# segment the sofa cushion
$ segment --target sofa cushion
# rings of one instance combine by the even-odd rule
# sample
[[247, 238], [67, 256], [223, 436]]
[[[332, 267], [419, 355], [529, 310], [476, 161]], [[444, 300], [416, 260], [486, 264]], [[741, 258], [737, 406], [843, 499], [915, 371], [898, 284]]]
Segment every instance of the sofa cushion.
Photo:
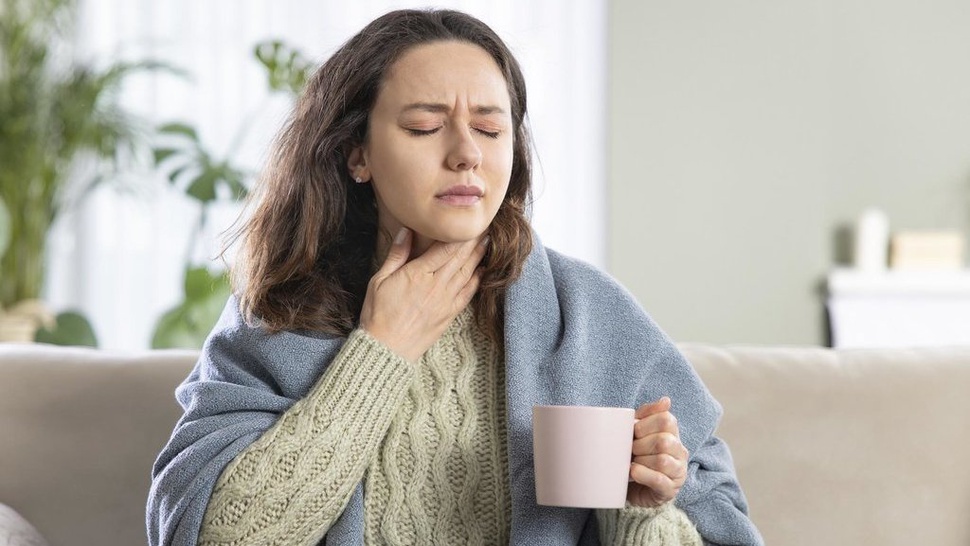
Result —
[[14, 506], [53, 544], [87, 546], [134, 545], [147, 543], [144, 517], [152, 463], [169, 436], [181, 412], [174, 398], [174, 388], [187, 376], [197, 357], [192, 351], [155, 351], [133, 354], [112, 353], [90, 349], [34, 345], [0, 344], [0, 501]]
[[[728, 441], [755, 520], [769, 545], [866, 544], [895, 545], [924, 544], [963, 546], [970, 544], [970, 369], [970, 349], [865, 350], [712, 346], [691, 344], [680, 346], [726, 411], [718, 433]], [[0, 344], [0, 501], [13, 506], [53, 544], [112, 546], [145, 544], [144, 510], [152, 464], [181, 413], [174, 399], [174, 389], [188, 374], [198, 354], [191, 351], [157, 351], [129, 354], [52, 346]]]
[[731, 445], [740, 481], [747, 495], [753, 519], [770, 545], [866, 544], [893, 545], [926, 544], [964, 546], [970, 543], [970, 348], [894, 350], [833, 350], [814, 348], [717, 347], [704, 345], [680, 346], [725, 410], [719, 433]]

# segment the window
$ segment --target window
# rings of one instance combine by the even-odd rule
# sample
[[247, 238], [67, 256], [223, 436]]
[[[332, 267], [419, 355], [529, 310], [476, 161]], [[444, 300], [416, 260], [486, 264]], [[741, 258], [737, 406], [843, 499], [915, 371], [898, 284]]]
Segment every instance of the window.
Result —
[[[269, 97], [263, 73], [252, 54], [253, 46], [262, 39], [279, 38], [319, 62], [368, 22], [388, 10], [408, 6], [400, 2], [367, 0], [351, 2], [316, 1], [196, 0], [81, 0], [76, 42], [77, 55], [83, 60], [158, 59], [189, 71], [191, 80], [160, 72], [136, 76], [127, 83], [122, 102], [153, 124], [182, 119], [198, 128], [205, 146], [217, 155], [234, 149], [234, 160], [256, 171], [290, 104], [282, 97]], [[546, 245], [603, 267], [605, 263], [605, 151], [606, 3], [593, 0], [541, 0], [518, 2], [511, 0], [442, 1], [436, 5], [464, 10], [484, 20], [504, 38], [522, 64], [529, 90], [531, 124], [538, 154], [535, 167], [533, 223]], [[197, 207], [156, 174], [145, 174], [145, 190], [126, 196], [102, 186], [77, 211], [62, 218], [50, 243], [47, 300], [54, 309], [79, 308], [92, 320], [102, 348], [129, 350], [148, 348], [157, 317], [181, 300], [182, 274], [193, 224], [198, 221]], [[230, 206], [217, 210], [209, 222], [211, 227], [192, 259], [198, 262], [214, 257], [220, 249], [219, 234], [234, 222], [240, 207]], [[235, 141], [237, 133], [248, 123], [245, 138]]]

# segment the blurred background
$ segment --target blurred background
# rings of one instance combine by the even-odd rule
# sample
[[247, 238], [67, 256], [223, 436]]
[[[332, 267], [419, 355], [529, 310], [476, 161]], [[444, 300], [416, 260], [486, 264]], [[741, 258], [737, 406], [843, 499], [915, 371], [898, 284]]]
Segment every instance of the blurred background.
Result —
[[[848, 303], [859, 304], [859, 293], [879, 296], [851, 309], [861, 325], [885, 323], [884, 305], [931, 293], [933, 301], [920, 309], [951, 326], [968, 318], [964, 250], [970, 214], [970, 6], [964, 1], [783, 1], [483, 0], [434, 4], [468, 11], [494, 28], [508, 43], [524, 68], [538, 159], [533, 221], [545, 244], [604, 268], [625, 285], [676, 341], [816, 345], [837, 344], [831, 317], [833, 286], [847, 286]], [[221, 235], [243, 211], [242, 201], [305, 75], [370, 20], [391, 9], [427, 4], [382, 1], [132, 0], [2, 0], [3, 41], [0, 152], [0, 222], [9, 225], [0, 273], [0, 339], [31, 319], [41, 330], [29, 336], [52, 342], [95, 341], [102, 348], [124, 350], [199, 344], [225, 299]], [[868, 225], [874, 259], [863, 263], [859, 231]], [[38, 126], [52, 135], [27, 147]], [[23, 266], [40, 246], [40, 266]], [[33, 190], [33, 178], [46, 181], [45, 191]], [[24, 53], [45, 45], [44, 55]], [[91, 127], [74, 135], [64, 128]]]
[[[782, 0], [778, 1], [611, 2], [609, 6], [609, 267], [676, 340], [724, 343], [825, 344], [832, 342], [825, 304], [833, 292], [831, 273], [841, 266], [858, 265], [869, 273], [855, 277], [835, 296], [847, 304], [843, 337], [858, 339], [857, 345], [970, 343], [968, 296], [963, 254], [970, 210], [970, 38], [970, 3], [959, 1]], [[886, 227], [890, 234], [917, 233], [927, 242], [916, 257], [900, 244], [877, 264], [864, 263], [863, 255], [873, 249], [887, 254]], [[859, 217], [869, 208], [881, 212], [884, 226], [868, 241], [855, 237]], [[896, 271], [882, 272], [891, 263]]]

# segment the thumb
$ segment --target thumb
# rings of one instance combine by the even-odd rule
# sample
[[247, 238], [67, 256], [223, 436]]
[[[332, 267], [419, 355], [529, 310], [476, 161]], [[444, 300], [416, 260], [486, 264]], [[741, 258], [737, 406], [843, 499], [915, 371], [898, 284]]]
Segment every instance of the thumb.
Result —
[[671, 407], [671, 398], [664, 396], [657, 401], [645, 404], [639, 407], [636, 412], [636, 419], [642, 419], [653, 414], [669, 411]]
[[407, 261], [410, 255], [412, 238], [412, 233], [410, 229], [402, 227], [397, 234], [394, 239], [383, 264], [378, 272], [385, 275], [389, 275], [404, 265]]

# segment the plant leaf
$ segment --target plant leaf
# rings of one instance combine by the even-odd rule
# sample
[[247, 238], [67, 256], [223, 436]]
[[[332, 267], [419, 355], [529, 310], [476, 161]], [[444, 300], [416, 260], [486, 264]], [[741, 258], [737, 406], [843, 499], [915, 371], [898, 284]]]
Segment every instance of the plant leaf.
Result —
[[199, 138], [197, 132], [194, 127], [184, 123], [174, 122], [163, 124], [158, 128], [158, 132], [167, 134], [182, 135], [197, 143], [199, 142]]
[[201, 343], [197, 343], [198, 339], [196, 329], [188, 325], [185, 320], [185, 313], [183, 307], [179, 306], [168, 311], [161, 316], [156, 326], [152, 341], [152, 348], [156, 349], [173, 348], [201, 348]]
[[297, 95], [302, 89], [313, 67], [312, 63], [304, 57], [300, 51], [289, 46], [278, 40], [260, 42], [256, 46], [254, 52], [257, 59], [266, 70], [269, 85], [272, 91], [287, 91]]
[[241, 172], [233, 169], [229, 169], [228, 175], [224, 178], [231, 192], [232, 198], [237, 201], [245, 198], [248, 194], [248, 189], [243, 182], [244, 174]]
[[216, 280], [209, 272], [206, 267], [197, 267], [187, 269], [185, 273], [184, 284], [185, 302], [195, 302], [203, 300], [211, 294]]
[[179, 177], [184, 173], [194, 167], [193, 163], [188, 163], [172, 170], [168, 175], [168, 178], [171, 185], [176, 185]]
[[212, 277], [213, 282], [209, 286], [209, 292], [202, 298], [186, 302], [186, 310], [189, 321], [206, 334], [210, 331], [217, 321], [230, 295], [230, 287], [228, 274], [222, 273]]
[[153, 348], [201, 348], [206, 338], [218, 320], [231, 292], [228, 273], [222, 272], [213, 274], [204, 267], [191, 268], [186, 271], [185, 286], [185, 300], [177, 306], [164, 314], [157, 323], [152, 343]]
[[177, 149], [165, 148], [157, 148], [153, 149], [154, 163], [157, 166], [173, 155], [178, 154], [181, 150]]
[[97, 347], [97, 340], [92, 327], [88, 320], [78, 312], [69, 311], [57, 314], [55, 327], [53, 330], [39, 329], [35, 336], [35, 342], [72, 346], [84, 346]]
[[186, 194], [198, 200], [203, 203], [207, 203], [216, 200], [216, 183], [218, 179], [218, 171], [210, 167], [204, 171], [192, 181], [186, 190]]
[[11, 235], [11, 228], [10, 215], [2, 198], [0, 198], [0, 257], [2, 257], [6, 250], [9, 244]]

